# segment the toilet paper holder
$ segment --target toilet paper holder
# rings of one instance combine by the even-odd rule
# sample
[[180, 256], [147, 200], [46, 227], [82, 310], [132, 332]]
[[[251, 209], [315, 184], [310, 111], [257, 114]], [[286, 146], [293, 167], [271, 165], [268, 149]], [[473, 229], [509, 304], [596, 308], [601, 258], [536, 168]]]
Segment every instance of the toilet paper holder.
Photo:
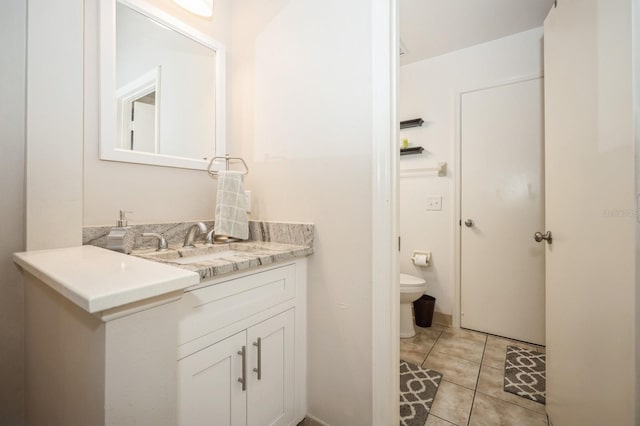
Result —
[[411, 260], [415, 266], [426, 267], [430, 266], [431, 258], [431, 251], [427, 251], [413, 250]]

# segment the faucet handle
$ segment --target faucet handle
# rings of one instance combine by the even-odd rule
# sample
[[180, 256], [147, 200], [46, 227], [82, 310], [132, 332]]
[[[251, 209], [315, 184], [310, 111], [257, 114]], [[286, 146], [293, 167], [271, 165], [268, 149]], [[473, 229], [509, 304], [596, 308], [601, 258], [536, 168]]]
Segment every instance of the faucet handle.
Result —
[[214, 227], [213, 229], [212, 227], [206, 235], [205, 240], [205, 244], [208, 245], [214, 245], [214, 238], [215, 234], [214, 231]]
[[144, 233], [143, 232], [142, 237], [153, 237], [158, 239], [158, 244], [156, 252], [157, 251], [164, 251], [168, 250], [168, 244], [166, 240], [161, 234], [155, 233]]

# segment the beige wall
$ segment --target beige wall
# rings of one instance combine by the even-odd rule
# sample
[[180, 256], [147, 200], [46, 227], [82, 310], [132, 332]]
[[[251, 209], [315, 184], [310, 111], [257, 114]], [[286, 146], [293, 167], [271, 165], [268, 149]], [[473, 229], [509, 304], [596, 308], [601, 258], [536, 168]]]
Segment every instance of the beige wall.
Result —
[[308, 413], [332, 426], [372, 425], [371, 341], [372, 263], [371, 259], [372, 151], [371, 3], [365, 0], [315, 2], [303, 0], [235, 0], [233, 11], [233, 125], [234, 143], [241, 145], [241, 151], [251, 170], [246, 186], [253, 191], [255, 216], [265, 220], [310, 221], [316, 224], [315, 254], [308, 259]]
[[[99, 64], [98, 33], [99, 25], [98, 0], [87, 0], [85, 4], [85, 74], [84, 183], [84, 225], [107, 225], [114, 224], [120, 209], [130, 210], [135, 213], [129, 215], [130, 223], [146, 223], [212, 219], [214, 215], [216, 182], [209, 177], [205, 171], [201, 171], [105, 161], [99, 160]], [[218, 40], [231, 50], [231, 0], [216, 0], [213, 18], [201, 18], [187, 12], [172, 2], [159, 0], [151, 0], [152, 3], [192, 26], [201, 32]], [[231, 132], [227, 131], [227, 139], [230, 140]]]
[[23, 424], [24, 394], [23, 384], [24, 366], [23, 305], [24, 295], [21, 276], [11, 260], [11, 253], [25, 249], [24, 222], [24, 160], [25, 138], [25, 65], [26, 29], [26, 2], [19, 0], [4, 1], [0, 21], [0, 98], [0, 133], [3, 139], [0, 148], [0, 348], [0, 425], [19, 425]]

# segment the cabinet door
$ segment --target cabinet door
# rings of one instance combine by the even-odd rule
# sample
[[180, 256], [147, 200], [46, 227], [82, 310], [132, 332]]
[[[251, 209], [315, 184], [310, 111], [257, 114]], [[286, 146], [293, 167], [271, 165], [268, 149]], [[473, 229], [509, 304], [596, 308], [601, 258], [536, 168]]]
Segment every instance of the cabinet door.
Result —
[[247, 425], [252, 426], [273, 426], [288, 425], [294, 418], [294, 382], [295, 378], [294, 347], [294, 309], [285, 312], [256, 325], [247, 330], [249, 357], [249, 375], [247, 401]]
[[179, 425], [186, 426], [242, 426], [246, 425], [246, 393], [238, 379], [243, 377], [243, 364], [242, 355], [238, 354], [246, 344], [246, 332], [243, 331], [178, 361], [178, 419]]

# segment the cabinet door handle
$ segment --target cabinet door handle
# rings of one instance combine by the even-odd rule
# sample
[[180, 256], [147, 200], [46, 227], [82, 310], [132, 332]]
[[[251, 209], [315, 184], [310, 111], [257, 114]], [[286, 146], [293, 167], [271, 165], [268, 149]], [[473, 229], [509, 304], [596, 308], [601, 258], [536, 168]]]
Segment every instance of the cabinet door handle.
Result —
[[257, 380], [261, 380], [262, 371], [261, 364], [261, 338], [259, 337], [256, 342], [253, 343], [253, 346], [257, 347], [257, 368], [253, 368], [253, 371], [257, 373]]
[[246, 346], [242, 346], [242, 347], [241, 351], [238, 351], [237, 354], [242, 356], [242, 377], [238, 378], [238, 382], [242, 384], [242, 391], [246, 391]]

